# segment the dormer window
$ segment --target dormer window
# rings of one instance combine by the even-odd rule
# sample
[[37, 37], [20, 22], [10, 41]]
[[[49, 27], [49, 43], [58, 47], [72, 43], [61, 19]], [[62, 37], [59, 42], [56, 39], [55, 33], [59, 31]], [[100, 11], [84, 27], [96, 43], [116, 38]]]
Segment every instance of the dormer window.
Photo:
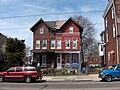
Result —
[[44, 27], [40, 27], [40, 34], [43, 34], [44, 32]]
[[70, 26], [69, 29], [69, 33], [73, 33], [73, 26]]

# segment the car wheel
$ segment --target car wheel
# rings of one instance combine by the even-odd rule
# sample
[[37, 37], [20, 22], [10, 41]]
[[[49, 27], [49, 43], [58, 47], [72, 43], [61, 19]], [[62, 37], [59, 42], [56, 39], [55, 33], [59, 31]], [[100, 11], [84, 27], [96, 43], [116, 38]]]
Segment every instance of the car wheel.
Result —
[[26, 76], [25, 78], [25, 82], [28, 83], [30, 83], [32, 79], [31, 76]]
[[105, 81], [110, 82], [112, 81], [112, 76], [110, 75], [106, 75], [105, 77]]
[[42, 76], [38, 79], [42, 80]]
[[0, 82], [3, 82], [4, 80], [4, 76], [0, 76]]

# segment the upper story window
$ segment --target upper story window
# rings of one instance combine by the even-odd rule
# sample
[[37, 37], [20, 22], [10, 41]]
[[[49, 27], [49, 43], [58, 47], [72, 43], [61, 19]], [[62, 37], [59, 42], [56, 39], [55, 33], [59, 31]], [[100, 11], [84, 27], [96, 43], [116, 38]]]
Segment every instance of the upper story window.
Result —
[[112, 20], [114, 17], [114, 8], [113, 7], [111, 8], [112, 14]]
[[106, 42], [108, 42], [108, 31], [106, 34]]
[[103, 45], [101, 45], [101, 51], [103, 51]]
[[51, 40], [51, 49], [55, 49], [55, 40]]
[[113, 37], [117, 36], [115, 34], [115, 24], [113, 24]]
[[57, 49], [61, 49], [61, 40], [59, 38], [57, 41]]
[[42, 49], [47, 49], [47, 40], [43, 40], [42, 43]]
[[105, 27], [107, 27], [108, 22], [106, 18], [105, 21]]
[[67, 39], [65, 40], [66, 44], [66, 49], [70, 49], [70, 39]]
[[77, 39], [73, 39], [73, 49], [77, 49]]
[[73, 26], [70, 26], [69, 29], [69, 33], [73, 33]]
[[44, 27], [40, 27], [40, 34], [44, 34]]
[[40, 49], [40, 40], [36, 40], [36, 45], [35, 49]]
[[101, 41], [104, 42], [104, 33], [101, 37]]

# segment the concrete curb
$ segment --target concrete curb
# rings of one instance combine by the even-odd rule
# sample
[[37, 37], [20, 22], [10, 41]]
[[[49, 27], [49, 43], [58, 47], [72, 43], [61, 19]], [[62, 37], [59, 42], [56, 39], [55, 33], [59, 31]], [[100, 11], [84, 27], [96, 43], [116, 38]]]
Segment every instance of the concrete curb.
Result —
[[77, 82], [90, 81], [100, 81], [100, 78], [98, 78], [98, 74], [88, 74], [90, 75], [85, 75], [71, 76], [43, 76], [43, 80], [46, 80], [46, 82], [56, 82], [54, 81], [59, 82], [64, 82], [62, 81], [66, 82], [64, 81], [68, 82], [71, 81], [69, 82], [73, 81], [71, 82]]

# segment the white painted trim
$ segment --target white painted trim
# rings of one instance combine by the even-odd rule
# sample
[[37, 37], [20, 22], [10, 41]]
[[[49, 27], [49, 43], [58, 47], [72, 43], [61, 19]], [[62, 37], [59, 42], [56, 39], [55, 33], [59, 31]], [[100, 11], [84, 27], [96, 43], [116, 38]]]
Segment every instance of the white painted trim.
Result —
[[108, 12], [112, 5], [114, 1], [115, 0], [110, 0], [104, 12], [103, 17], [104, 18], [105, 18]]

